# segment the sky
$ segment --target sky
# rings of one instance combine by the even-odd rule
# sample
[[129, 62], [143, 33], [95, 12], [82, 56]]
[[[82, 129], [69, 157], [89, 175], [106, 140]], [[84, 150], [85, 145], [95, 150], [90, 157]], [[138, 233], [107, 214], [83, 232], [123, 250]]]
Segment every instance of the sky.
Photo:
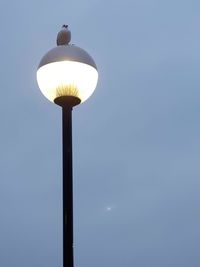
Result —
[[89, 100], [74, 109], [73, 114], [74, 205], [74, 233], [75, 267], [189, 267], [200, 267], [199, 247], [200, 243], [200, 193], [200, 123], [200, 30], [200, 2], [195, 0], [130, 0], [102, 1], [98, 0], [66, 1], [39, 0], [31, 1], [0, 1], [1, 60], [0, 71], [1, 92], [0, 121], [0, 267], [62, 267], [62, 219], [61, 184], [62, 180], [61, 135], [61, 110], [42, 95], [37, 85], [36, 72], [40, 60], [45, 53], [56, 45], [56, 35], [63, 24], [68, 24], [72, 33], [72, 42], [86, 50], [94, 59], [98, 67], [99, 75], [99, 82], [94, 94]]

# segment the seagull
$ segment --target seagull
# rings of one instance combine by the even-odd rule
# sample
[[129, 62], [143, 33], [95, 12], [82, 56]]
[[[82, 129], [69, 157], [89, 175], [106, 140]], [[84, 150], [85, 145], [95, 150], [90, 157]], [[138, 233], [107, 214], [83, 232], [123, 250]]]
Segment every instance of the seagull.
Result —
[[71, 40], [71, 33], [68, 28], [68, 25], [63, 25], [61, 31], [58, 33], [57, 38], [57, 44], [58, 46], [63, 45], [68, 45]]

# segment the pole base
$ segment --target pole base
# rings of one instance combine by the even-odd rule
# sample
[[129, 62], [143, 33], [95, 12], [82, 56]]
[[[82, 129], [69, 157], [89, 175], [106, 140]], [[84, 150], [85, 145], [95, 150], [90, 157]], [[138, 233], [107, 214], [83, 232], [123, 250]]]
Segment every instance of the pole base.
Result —
[[72, 96], [62, 96], [58, 97], [54, 99], [54, 103], [62, 107], [73, 107], [81, 103], [81, 101], [78, 97]]

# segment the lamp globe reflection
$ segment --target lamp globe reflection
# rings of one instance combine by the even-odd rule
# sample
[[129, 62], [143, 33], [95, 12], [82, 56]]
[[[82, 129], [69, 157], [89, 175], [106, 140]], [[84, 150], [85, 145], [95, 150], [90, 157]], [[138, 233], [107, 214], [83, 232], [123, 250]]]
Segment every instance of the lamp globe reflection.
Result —
[[51, 101], [59, 105], [59, 100], [69, 96], [74, 99], [74, 105], [81, 103], [88, 99], [92, 94], [96, 87], [98, 79], [98, 74], [96, 65], [94, 61], [90, 55], [84, 50], [74, 45], [70, 44], [71, 37], [71, 33], [68, 29], [68, 25], [63, 25], [62, 30], [58, 33], [57, 40], [57, 47], [52, 49], [44, 55], [39, 64], [37, 72], [37, 81], [40, 89], [45, 97]]

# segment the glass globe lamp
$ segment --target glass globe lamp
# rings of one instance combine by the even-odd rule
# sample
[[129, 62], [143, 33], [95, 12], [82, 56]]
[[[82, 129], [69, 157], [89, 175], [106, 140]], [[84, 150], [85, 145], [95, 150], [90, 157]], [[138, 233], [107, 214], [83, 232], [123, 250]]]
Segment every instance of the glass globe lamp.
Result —
[[98, 78], [97, 66], [91, 56], [84, 50], [77, 46], [69, 44], [71, 38], [71, 34], [69, 30], [68, 31], [68, 26], [64, 25], [62, 29], [58, 34], [57, 39], [57, 47], [52, 49], [44, 55], [39, 64], [37, 72], [37, 81], [40, 89], [44, 96], [52, 102], [61, 105], [60, 101], [67, 101], [70, 99], [71, 103], [73, 106], [83, 102], [91, 96], [95, 89], [97, 84]]

